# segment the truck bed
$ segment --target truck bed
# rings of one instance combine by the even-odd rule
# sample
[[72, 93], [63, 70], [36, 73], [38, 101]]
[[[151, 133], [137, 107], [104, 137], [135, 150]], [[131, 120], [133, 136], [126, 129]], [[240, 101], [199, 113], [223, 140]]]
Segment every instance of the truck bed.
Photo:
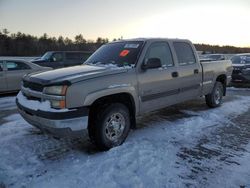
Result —
[[201, 62], [201, 64], [203, 72], [203, 76], [202, 81], [203, 79], [202, 86], [202, 94], [205, 95], [209, 93], [213, 87], [216, 80], [218, 74], [219, 75], [223, 74], [226, 76], [227, 80], [227, 84], [229, 83], [231, 79], [232, 69], [232, 64], [231, 60], [222, 60], [220, 61], [209, 61]]

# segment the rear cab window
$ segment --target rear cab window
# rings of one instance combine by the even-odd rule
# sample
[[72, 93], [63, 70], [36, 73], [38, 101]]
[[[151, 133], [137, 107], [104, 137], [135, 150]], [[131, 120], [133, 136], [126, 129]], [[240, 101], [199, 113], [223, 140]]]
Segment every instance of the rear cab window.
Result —
[[180, 66], [184, 66], [191, 65], [197, 63], [196, 60], [193, 49], [189, 43], [185, 42], [174, 42], [173, 45], [177, 56], [178, 62]]
[[31, 67], [25, 63], [23, 62], [8, 61], [6, 62], [7, 68], [7, 70], [10, 71], [22, 70], [26, 70], [31, 69]]

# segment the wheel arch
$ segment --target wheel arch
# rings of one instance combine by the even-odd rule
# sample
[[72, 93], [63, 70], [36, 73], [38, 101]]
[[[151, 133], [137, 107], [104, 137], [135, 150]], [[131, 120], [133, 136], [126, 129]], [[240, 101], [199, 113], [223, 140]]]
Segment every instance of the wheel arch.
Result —
[[[92, 102], [89, 106], [89, 114], [90, 118], [93, 118], [96, 113], [101, 109], [106, 107], [108, 105], [114, 103], [119, 103], [123, 104], [129, 109], [130, 115], [131, 124], [131, 128], [135, 128], [136, 126], [136, 113], [137, 108], [134, 97], [131, 93], [125, 92], [122, 92], [113, 94], [105, 95], [100, 96], [102, 97], [97, 98], [94, 100]], [[90, 121], [91, 123], [91, 120]]]
[[225, 97], [226, 93], [227, 79], [227, 78], [226, 74], [222, 74], [218, 76], [217, 76], [216, 80], [217, 82], [221, 82], [223, 86], [223, 94]]

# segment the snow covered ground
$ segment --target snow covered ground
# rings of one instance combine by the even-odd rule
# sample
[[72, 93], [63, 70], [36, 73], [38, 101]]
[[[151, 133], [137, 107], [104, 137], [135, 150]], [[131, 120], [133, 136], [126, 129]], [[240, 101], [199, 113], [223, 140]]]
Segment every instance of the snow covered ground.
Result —
[[142, 118], [138, 119], [138, 129], [132, 131], [124, 144], [105, 152], [98, 152], [92, 144], [86, 138], [82, 140], [58, 139], [45, 135], [25, 122], [15, 110], [14, 97], [6, 97], [0, 98], [0, 113], [5, 112], [6, 116], [1, 120], [0, 129], [0, 181], [8, 187], [106, 187], [183, 187], [238, 187], [243, 186], [250, 187], [250, 122], [249, 118], [250, 106], [250, 94], [248, 90], [244, 91], [244, 96], [236, 96], [238, 89], [233, 89], [234, 96], [227, 97], [224, 104], [220, 108], [214, 109], [208, 109], [202, 99], [178, 105], [153, 113], [149, 114]]

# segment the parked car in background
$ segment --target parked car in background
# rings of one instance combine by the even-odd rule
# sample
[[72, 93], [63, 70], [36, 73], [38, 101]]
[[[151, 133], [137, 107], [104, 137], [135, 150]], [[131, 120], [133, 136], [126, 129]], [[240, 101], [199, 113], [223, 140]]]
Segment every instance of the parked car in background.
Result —
[[238, 84], [250, 84], [250, 53], [246, 53], [248, 54], [239, 54], [232, 57], [231, 59], [233, 67], [232, 79], [232, 83], [233, 85]]
[[209, 61], [215, 61], [226, 60], [226, 58], [224, 54], [211, 54], [207, 55], [203, 55], [200, 57], [200, 61], [202, 62]]
[[92, 53], [93, 52], [81, 51], [48, 51], [50, 52], [46, 52], [42, 57], [32, 60], [31, 62], [41, 66], [50, 67], [51, 67], [54, 69], [66, 67], [79, 65], [83, 63], [89, 58]]
[[25, 61], [21, 60], [1, 59], [0, 60], [0, 93], [4, 93], [16, 91], [20, 90], [22, 77], [26, 74], [34, 72], [38, 72], [52, 70], [52, 68], [46, 67], [42, 67], [38, 65]]

